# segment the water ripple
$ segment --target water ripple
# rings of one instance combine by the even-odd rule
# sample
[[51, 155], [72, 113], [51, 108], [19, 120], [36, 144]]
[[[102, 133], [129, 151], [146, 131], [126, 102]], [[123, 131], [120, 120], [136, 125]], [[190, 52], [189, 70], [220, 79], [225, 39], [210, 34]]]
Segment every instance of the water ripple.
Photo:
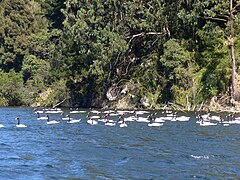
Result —
[[[54, 119], [59, 120], [61, 123], [55, 126], [48, 126], [45, 121], [38, 121], [36, 120], [31, 108], [0, 108], [0, 114], [5, 117], [3, 123], [7, 127], [1, 129], [0, 156], [0, 166], [1, 178], [6, 179], [102, 179], [106, 180], [111, 179], [240, 179], [240, 159], [239, 146], [240, 148], [239, 126], [230, 126], [226, 128], [221, 126], [201, 128], [195, 122], [196, 119], [193, 116], [189, 122], [167, 122], [160, 128], [149, 128], [146, 123], [129, 122], [127, 128], [111, 127], [107, 127], [102, 124], [95, 126], [91, 126], [86, 123], [86, 114], [76, 115], [76, 118], [80, 118], [83, 120], [78, 124], [74, 124], [70, 125], [65, 122], [61, 121], [59, 115], [52, 115]], [[15, 118], [18, 114], [25, 121], [23, 122], [29, 126], [25, 129], [19, 129], [15, 127]], [[66, 114], [70, 110], [65, 110]]]

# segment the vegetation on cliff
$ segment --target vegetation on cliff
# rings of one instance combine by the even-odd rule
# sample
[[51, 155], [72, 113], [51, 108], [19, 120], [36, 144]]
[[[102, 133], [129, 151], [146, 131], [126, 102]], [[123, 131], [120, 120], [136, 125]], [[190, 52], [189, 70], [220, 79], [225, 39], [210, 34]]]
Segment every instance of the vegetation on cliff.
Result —
[[[233, 1], [234, 38], [230, 36], [229, 25], [230, 21], [229, 2], [222, 0], [202, 0], [198, 1], [172, 0], [149, 0], [143, 1], [129, 0], [77, 0], [1, 0], [0, 5], [0, 106], [19, 105], [50, 106], [58, 104], [70, 106], [87, 107], [112, 107], [123, 108], [146, 107], [159, 107], [170, 102], [185, 109], [193, 109], [205, 102], [209, 101], [214, 97], [230, 95], [232, 68], [229, 45], [234, 44], [236, 60], [238, 61], [240, 44], [237, 40], [240, 34], [239, 24], [238, 1]], [[240, 62], [236, 61], [237, 68]]]

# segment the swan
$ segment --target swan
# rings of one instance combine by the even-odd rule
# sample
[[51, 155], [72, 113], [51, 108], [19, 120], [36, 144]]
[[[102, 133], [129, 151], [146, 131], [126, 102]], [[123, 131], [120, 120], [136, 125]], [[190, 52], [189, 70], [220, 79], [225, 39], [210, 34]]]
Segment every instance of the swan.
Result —
[[120, 124], [121, 129], [123, 127], [128, 127], [128, 125], [124, 122]]
[[100, 114], [101, 112], [96, 110], [92, 110], [89, 112], [96, 114]]
[[17, 121], [17, 125], [15, 126], [19, 128], [23, 128], [28, 127], [26, 125], [22, 124], [20, 124], [20, 118], [18, 117], [16, 119]]
[[160, 117], [161, 118], [157, 118], [156, 117], [155, 122], [162, 123], [166, 121], [164, 119]]
[[172, 121], [170, 120], [174, 119], [174, 117], [168, 116], [164, 116], [159, 118], [163, 119], [161, 120], [168, 121]]
[[137, 119], [137, 117], [135, 116], [129, 116], [131, 117], [127, 117], [126, 116], [125, 121], [136, 121]]
[[106, 122], [108, 120], [104, 118], [101, 119], [98, 119], [99, 122]]
[[70, 119], [70, 115], [65, 116], [68, 118], [67, 123], [72, 123], [70, 124], [75, 123], [79, 123], [81, 119], [76, 120], [75, 118], [75, 120], [71, 118]]
[[66, 122], [71, 124], [74, 123], [78, 123], [82, 120], [80, 119], [76, 120], [78, 119], [73, 119], [69, 121]]
[[0, 124], [0, 128], [3, 128], [5, 126], [2, 124]]
[[147, 119], [149, 118], [142, 117], [138, 117], [136, 121], [139, 122], [151, 122]]
[[50, 114], [54, 114], [63, 113], [63, 111], [59, 108], [55, 108], [51, 109], [47, 109], [45, 113]]
[[115, 123], [113, 122], [109, 122], [109, 121], [108, 119], [105, 123], [106, 126], [115, 126]]
[[200, 126], [214, 126], [218, 124], [216, 123], [208, 122], [204, 121], [206, 122], [200, 122]]
[[70, 114], [77, 114], [81, 112], [77, 110], [72, 110], [74, 111], [70, 111]]
[[225, 124], [240, 124], [240, 120], [235, 120], [231, 121], [227, 121], [221, 123]]
[[181, 117], [176, 117], [176, 121], [189, 121], [190, 119], [190, 117], [186, 116], [179, 116]]
[[95, 119], [93, 118], [98, 119], [101, 117], [99, 116], [93, 116], [90, 118]]
[[71, 115], [66, 115], [66, 117], [63, 117], [63, 113], [62, 116], [62, 120], [67, 121], [72, 120], [74, 119], [69, 116]]
[[41, 110], [38, 110], [34, 112], [37, 114], [39, 114], [39, 113], [43, 114], [45, 112]]
[[48, 125], [53, 124], [59, 124], [59, 122], [55, 120], [51, 120], [50, 122], [49, 117], [47, 114], [48, 119], [47, 120], [47, 124], [50, 124]]
[[151, 127], [156, 127], [163, 126], [163, 123], [160, 123], [155, 122], [151, 123], [148, 123], [148, 126]]
[[220, 121], [221, 121], [220, 116], [211, 116], [211, 120]]
[[146, 111], [137, 111], [136, 114], [141, 115], [148, 113], [150, 112]]
[[88, 121], [87, 119], [87, 123], [91, 125], [97, 125], [98, 123], [99, 122], [93, 119], [91, 117]]
[[39, 113], [37, 113], [37, 120], [47, 120], [49, 118], [46, 116], [42, 116], [41, 118]]
[[118, 116], [120, 114], [114, 113], [110, 113], [109, 116]]

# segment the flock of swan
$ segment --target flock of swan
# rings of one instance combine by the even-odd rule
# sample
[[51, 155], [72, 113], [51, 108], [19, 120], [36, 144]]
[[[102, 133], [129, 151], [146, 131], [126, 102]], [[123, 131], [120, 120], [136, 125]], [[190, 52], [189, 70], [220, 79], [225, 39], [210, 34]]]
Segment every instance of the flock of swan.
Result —
[[[37, 115], [36, 120], [44, 120], [49, 125], [58, 124], [62, 121], [66, 121], [66, 122], [71, 124], [75, 123], [79, 123], [82, 119], [75, 119], [70, 116], [73, 114], [87, 114], [86, 119], [86, 123], [90, 125], [94, 125], [103, 124], [106, 126], [114, 126], [118, 125], [120, 127], [128, 127], [128, 122], [138, 122], [147, 123], [147, 126], [152, 127], [159, 127], [164, 125], [164, 122], [169, 121], [176, 122], [174, 121], [184, 122], [190, 120], [190, 116], [183, 116], [185, 115], [178, 116], [177, 112], [169, 111], [164, 111], [158, 116], [157, 112], [145, 111], [134, 111], [112, 110], [103, 111], [93, 110], [88, 111], [70, 110], [68, 115], [64, 116], [64, 112], [59, 108], [53, 109], [34, 110], [34, 113]], [[209, 114], [211, 113], [203, 114], [196, 114], [197, 121], [195, 122], [201, 126], [212, 126], [219, 125], [228, 126], [231, 124], [240, 124], [240, 117], [235, 117], [235, 115], [231, 114], [224, 118], [220, 115], [218, 116]], [[28, 126], [21, 123], [19, 117], [16, 118], [17, 122], [16, 127], [21, 128], [25, 128]], [[50, 118], [50, 114], [60, 114], [61, 116], [60, 120], [53, 120]], [[0, 124], [0, 128], [3, 128], [5, 126], [2, 124]]]

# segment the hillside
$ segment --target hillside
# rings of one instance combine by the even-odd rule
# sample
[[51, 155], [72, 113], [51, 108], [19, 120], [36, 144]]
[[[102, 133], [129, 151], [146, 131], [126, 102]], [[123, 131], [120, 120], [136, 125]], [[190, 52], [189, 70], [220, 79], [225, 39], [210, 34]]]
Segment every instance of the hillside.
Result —
[[[229, 102], [231, 82], [231, 68], [230, 46], [233, 45], [235, 49], [236, 67], [238, 67], [239, 47], [240, 43], [237, 39], [240, 33], [238, 6], [238, 1], [233, 1], [234, 17], [230, 18], [229, 13], [229, 2], [224, 0], [212, 1], [207, 0], [195, 1], [170, 1], [164, 0], [132, 1], [95, 0], [91, 1], [45, 0], [30, 1], [26, 0], [2, 0], [0, 8], [0, 106], [17, 106], [21, 105], [34, 106], [51, 106], [94, 107], [131, 108], [160, 108], [169, 104], [185, 110], [192, 110], [200, 108], [204, 104], [212, 103], [211, 107], [218, 109], [216, 103], [229, 106], [233, 104], [238, 108], [238, 102]], [[232, 24], [231, 39], [229, 24], [231, 19], [233, 20]], [[228, 44], [230, 38], [234, 43]]]

